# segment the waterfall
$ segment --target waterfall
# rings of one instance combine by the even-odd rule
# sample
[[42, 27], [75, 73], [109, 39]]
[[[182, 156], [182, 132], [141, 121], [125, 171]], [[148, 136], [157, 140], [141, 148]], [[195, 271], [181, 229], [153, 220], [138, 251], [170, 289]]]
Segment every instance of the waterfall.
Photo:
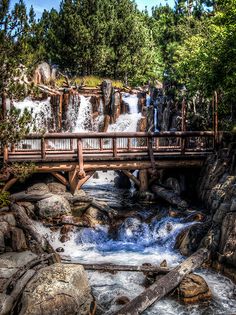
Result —
[[50, 129], [51, 125], [52, 115], [51, 109], [50, 98], [48, 98], [45, 100], [41, 101], [33, 100], [29, 97], [22, 101], [13, 103], [14, 107], [21, 110], [22, 112], [26, 109], [31, 113], [32, 117], [31, 131], [33, 132], [34, 130], [34, 124], [37, 129], [37, 133], [46, 129]]
[[72, 131], [73, 133], [90, 131], [92, 130], [93, 123], [92, 120], [92, 105], [90, 101], [90, 98], [85, 98], [84, 96], [80, 95], [80, 104], [78, 113], [76, 121], [75, 126]]
[[141, 113], [138, 112], [138, 98], [136, 94], [133, 95], [125, 93], [122, 96], [123, 101], [127, 104], [129, 109], [129, 113], [120, 115], [116, 122], [116, 123], [109, 125], [108, 132], [136, 132], [137, 130], [138, 121], [139, 121], [141, 117]]

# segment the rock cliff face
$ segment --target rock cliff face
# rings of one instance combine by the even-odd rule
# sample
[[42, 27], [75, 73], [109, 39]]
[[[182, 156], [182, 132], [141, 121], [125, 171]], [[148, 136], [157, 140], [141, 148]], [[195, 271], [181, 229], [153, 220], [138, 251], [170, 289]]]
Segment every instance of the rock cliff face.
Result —
[[221, 146], [215, 155], [210, 156], [207, 160], [200, 179], [198, 190], [200, 198], [204, 203], [206, 205], [212, 216], [212, 225], [207, 235], [202, 241], [206, 245], [212, 246], [215, 260], [214, 265], [221, 270], [236, 280], [236, 227], [236, 136], [234, 135], [224, 134], [221, 138]]

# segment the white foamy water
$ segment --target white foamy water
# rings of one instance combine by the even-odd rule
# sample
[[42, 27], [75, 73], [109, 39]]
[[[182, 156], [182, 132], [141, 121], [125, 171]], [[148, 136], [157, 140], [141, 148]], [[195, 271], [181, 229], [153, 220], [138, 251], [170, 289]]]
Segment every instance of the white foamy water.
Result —
[[[51, 122], [52, 116], [50, 100], [50, 98], [46, 99], [47, 100], [39, 101], [33, 100], [29, 97], [20, 102], [15, 102], [13, 103], [14, 107], [21, 110], [22, 112], [26, 109], [31, 113], [32, 117], [32, 122], [35, 122], [35, 126], [37, 127], [37, 132], [47, 129]], [[33, 131], [33, 125], [32, 123], [31, 131]]]
[[90, 101], [90, 98], [87, 98], [81, 95], [80, 96], [80, 104], [78, 114], [76, 121], [75, 127], [73, 128], [72, 132], [76, 133], [79, 132], [86, 132], [90, 130], [91, 132], [93, 123], [92, 120], [92, 105]]

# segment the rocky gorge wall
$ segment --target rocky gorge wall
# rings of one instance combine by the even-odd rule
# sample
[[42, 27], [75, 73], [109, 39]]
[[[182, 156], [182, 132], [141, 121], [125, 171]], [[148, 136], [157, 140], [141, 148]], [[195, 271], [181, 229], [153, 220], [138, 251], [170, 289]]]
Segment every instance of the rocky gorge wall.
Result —
[[236, 134], [220, 134], [220, 144], [218, 149], [215, 154], [209, 156], [202, 170], [198, 187], [198, 194], [201, 200], [205, 205], [210, 213], [212, 218], [212, 225], [206, 237], [202, 240], [202, 244], [206, 245], [212, 248], [213, 257], [213, 267], [229, 276], [236, 282]]

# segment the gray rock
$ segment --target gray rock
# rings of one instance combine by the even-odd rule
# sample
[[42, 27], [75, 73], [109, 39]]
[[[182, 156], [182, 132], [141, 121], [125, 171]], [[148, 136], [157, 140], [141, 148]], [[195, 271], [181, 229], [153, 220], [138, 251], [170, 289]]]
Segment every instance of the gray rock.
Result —
[[90, 289], [86, 273], [81, 265], [71, 265], [55, 264], [41, 269], [40, 269], [27, 285], [23, 294], [21, 302], [22, 304], [22, 308], [19, 314], [22, 315], [71, 315], [76, 314], [85, 315], [89, 314], [90, 306], [93, 300], [90, 291]]
[[55, 193], [66, 192], [66, 186], [60, 183], [54, 182], [47, 184], [48, 187], [50, 192]]
[[14, 226], [16, 225], [16, 221], [14, 215], [11, 213], [7, 213], [5, 214], [0, 216], [0, 222], [7, 222], [10, 226]]
[[72, 215], [70, 205], [67, 199], [62, 196], [58, 195], [54, 195], [54, 196], [44, 199], [38, 202], [37, 203], [36, 205], [38, 212], [40, 218], [54, 218], [59, 217], [63, 215]]
[[230, 211], [230, 204], [226, 203], [222, 203], [217, 210], [213, 218], [213, 221], [216, 223], [221, 223], [223, 219], [226, 214], [226, 213]]
[[36, 184], [35, 184], [31, 186], [27, 189], [27, 193], [31, 193], [38, 194], [36, 193], [42, 194], [46, 194], [50, 192], [48, 186], [44, 183], [38, 183]]
[[236, 199], [235, 197], [232, 201], [230, 209], [231, 212], [235, 212], [236, 210]]
[[230, 264], [235, 267], [236, 267], [236, 241], [235, 243], [236, 235], [236, 214], [234, 211], [233, 213], [229, 213], [224, 217], [221, 229], [221, 237], [220, 241], [219, 252], [221, 256], [221, 262]]
[[37, 255], [29, 251], [23, 251], [25, 252], [20, 252], [16, 253], [16, 252], [5, 253], [0, 256], [0, 269], [5, 268], [11, 268], [9, 269], [15, 268], [19, 268], [23, 266], [37, 257]]

